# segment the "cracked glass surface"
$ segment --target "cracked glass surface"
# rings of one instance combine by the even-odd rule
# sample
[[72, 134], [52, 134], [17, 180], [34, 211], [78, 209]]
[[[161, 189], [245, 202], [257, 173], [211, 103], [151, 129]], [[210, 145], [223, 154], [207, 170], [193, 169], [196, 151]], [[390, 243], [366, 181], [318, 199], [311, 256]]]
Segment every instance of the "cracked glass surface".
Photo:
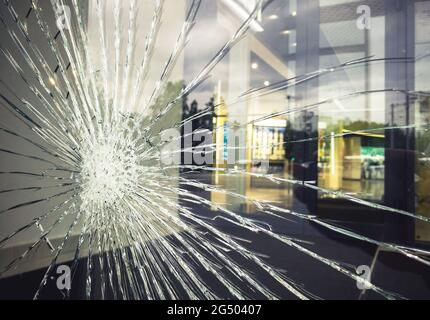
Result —
[[[370, 25], [363, 17], [357, 1], [165, 0], [3, 0], [0, 4], [0, 154], [0, 296], [45, 299], [389, 299], [429, 298], [430, 184], [430, 93], [430, 1], [368, 1]], [[65, 282], [61, 269], [71, 278]]]

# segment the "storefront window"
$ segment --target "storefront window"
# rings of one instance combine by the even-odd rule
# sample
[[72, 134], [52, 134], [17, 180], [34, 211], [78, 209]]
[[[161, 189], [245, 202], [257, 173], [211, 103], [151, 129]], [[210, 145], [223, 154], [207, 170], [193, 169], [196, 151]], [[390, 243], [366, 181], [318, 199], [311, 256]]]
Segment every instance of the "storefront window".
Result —
[[[41, 280], [21, 284], [32, 289], [55, 284], [54, 271], [58, 263], [68, 263], [77, 274], [86, 298], [203, 299], [346, 298], [355, 299], [429, 297], [428, 280], [430, 223], [430, 0], [185, 0], [177, 1], [103, 0], [15, 1], [2, 1], [0, 8], [0, 184], [0, 285], [43, 275]], [[362, 287], [360, 270], [369, 270], [371, 285]], [[69, 9], [60, 17], [57, 11], [59, 3]]]

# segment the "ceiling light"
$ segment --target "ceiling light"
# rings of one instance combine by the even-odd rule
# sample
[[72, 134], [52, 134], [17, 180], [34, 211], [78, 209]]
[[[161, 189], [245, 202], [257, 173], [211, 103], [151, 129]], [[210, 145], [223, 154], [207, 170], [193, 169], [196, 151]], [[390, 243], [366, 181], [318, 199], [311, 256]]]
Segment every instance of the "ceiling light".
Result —
[[[233, 0], [221, 0], [234, 14], [240, 18], [243, 22], [247, 20], [252, 11], [251, 7], [249, 10], [245, 9], [246, 5], [244, 5], [244, 0], [239, 0], [241, 1], [237, 2]], [[250, 27], [252, 31], [257, 32], [263, 32], [264, 30], [260, 23], [256, 20], [255, 19], [250, 22]]]

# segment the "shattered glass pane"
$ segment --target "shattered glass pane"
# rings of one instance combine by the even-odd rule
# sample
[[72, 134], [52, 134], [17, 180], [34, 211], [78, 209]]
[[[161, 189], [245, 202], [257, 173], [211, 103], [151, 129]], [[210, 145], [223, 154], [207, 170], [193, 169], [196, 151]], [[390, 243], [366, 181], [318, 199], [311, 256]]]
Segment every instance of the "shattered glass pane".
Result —
[[55, 299], [404, 299], [430, 298], [430, 132], [430, 1], [371, 1], [368, 6], [352, 0], [178, 0], [4, 0], [0, 5], [0, 298]]

